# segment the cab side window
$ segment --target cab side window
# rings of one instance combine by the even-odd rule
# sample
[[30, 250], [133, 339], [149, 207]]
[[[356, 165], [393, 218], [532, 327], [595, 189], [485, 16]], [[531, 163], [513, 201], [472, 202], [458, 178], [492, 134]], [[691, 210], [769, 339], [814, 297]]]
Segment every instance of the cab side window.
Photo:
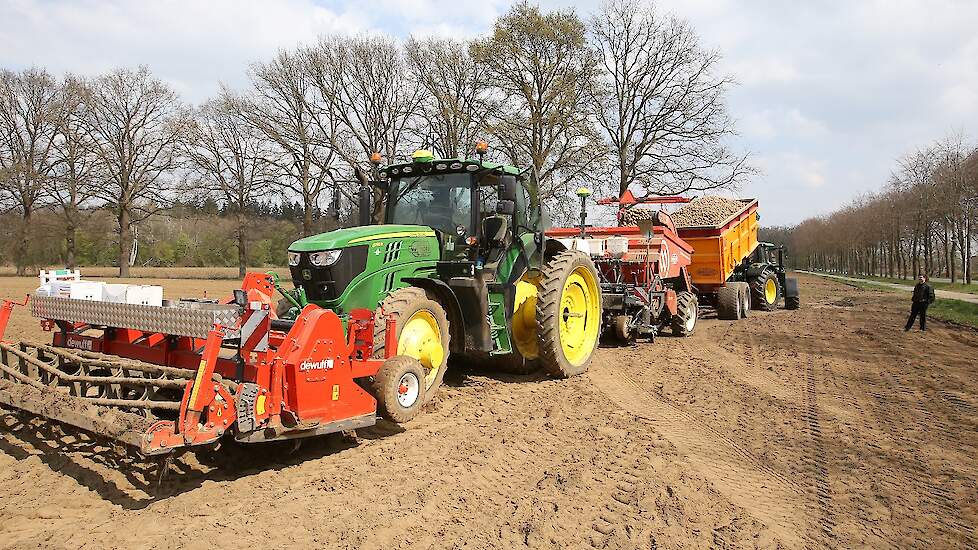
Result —
[[516, 198], [516, 225], [526, 227], [530, 225], [528, 221], [528, 214], [529, 202], [528, 193], [525, 186], [525, 182], [519, 180], [519, 187]]

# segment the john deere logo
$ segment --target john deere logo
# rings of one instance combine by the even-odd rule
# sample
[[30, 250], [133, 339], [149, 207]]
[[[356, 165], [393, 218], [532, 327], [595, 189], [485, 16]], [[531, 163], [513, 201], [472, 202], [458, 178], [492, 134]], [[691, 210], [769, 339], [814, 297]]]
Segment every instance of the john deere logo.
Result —
[[410, 245], [409, 249], [411, 253], [414, 257], [418, 257], [427, 256], [431, 253], [430, 245], [427, 241], [419, 240], [414, 242]]
[[311, 270], [307, 269], [303, 269], [302, 272], [302, 276], [304, 280], [311, 280], [312, 278]]

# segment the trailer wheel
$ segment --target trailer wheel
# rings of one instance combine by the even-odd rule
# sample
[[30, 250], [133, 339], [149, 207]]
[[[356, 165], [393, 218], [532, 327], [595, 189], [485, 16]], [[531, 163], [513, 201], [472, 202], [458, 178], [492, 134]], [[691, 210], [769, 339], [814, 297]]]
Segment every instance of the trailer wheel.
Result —
[[749, 316], [751, 308], [751, 292], [748, 283], [743, 282], [732, 283], [737, 287], [740, 300], [740, 318], [746, 318]]
[[738, 320], [741, 316], [740, 308], [741, 302], [739, 289], [733, 282], [723, 287], [720, 287], [717, 291], [717, 300], [716, 309], [718, 318], [724, 320]]
[[564, 378], [585, 373], [590, 359], [597, 345], [602, 326], [601, 294], [597, 272], [590, 257], [579, 251], [568, 250], [555, 255], [543, 268], [537, 301], [536, 316], [540, 365], [551, 375]]
[[672, 334], [675, 336], [688, 336], [692, 334], [696, 324], [698, 313], [698, 303], [695, 293], [684, 291], [677, 294], [677, 314], [672, 316], [671, 323]]
[[618, 315], [614, 317], [613, 324], [613, 328], [615, 336], [621, 343], [628, 344], [632, 343], [634, 341], [635, 337], [634, 331], [630, 328], [631, 318], [626, 315]]
[[755, 309], [766, 311], [771, 311], [776, 309], [778, 303], [781, 299], [781, 289], [774, 271], [768, 268], [750, 282], [752, 303]]
[[425, 401], [433, 398], [441, 384], [446, 370], [450, 347], [450, 334], [447, 316], [442, 306], [428, 296], [421, 288], [407, 287], [392, 292], [383, 301], [377, 311], [374, 334], [374, 357], [385, 358], [386, 336], [386, 320], [382, 314], [392, 317], [395, 323], [396, 337], [398, 345], [395, 355], [404, 355], [418, 359], [425, 370]]
[[378, 411], [383, 418], [398, 424], [410, 421], [417, 415], [425, 401], [425, 386], [424, 381], [426, 373], [420, 361], [412, 357], [402, 355], [398, 355], [387, 360], [373, 378], [372, 387], [378, 406]]

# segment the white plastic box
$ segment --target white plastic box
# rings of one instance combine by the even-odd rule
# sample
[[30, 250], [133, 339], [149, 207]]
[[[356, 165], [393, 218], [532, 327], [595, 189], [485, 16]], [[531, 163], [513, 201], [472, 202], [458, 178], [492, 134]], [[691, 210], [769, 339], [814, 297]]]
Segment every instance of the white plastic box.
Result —
[[70, 296], [71, 282], [50, 282], [41, 285], [35, 292], [36, 296], [56, 297], [69, 298]]
[[130, 285], [126, 284], [115, 284], [105, 283], [103, 291], [103, 301], [113, 303], [127, 303], [127, 296]]
[[80, 274], [78, 270], [71, 270], [63, 269], [61, 270], [40, 270], [39, 275], [39, 279], [40, 285], [34, 293], [39, 296], [58, 297], [69, 298], [70, 294], [71, 283], [80, 280]]
[[605, 244], [606, 249], [609, 255], [615, 258], [619, 258], [627, 252], [629, 242], [629, 238], [613, 237], [606, 239]]
[[90, 281], [75, 281], [70, 283], [70, 290], [69, 297], [73, 299], [95, 301], [103, 301], [103, 296], [105, 283]]
[[600, 239], [590, 238], [587, 239], [589, 250], [590, 255], [599, 257], [604, 255], [605, 249], [604, 245], [605, 239]]
[[151, 305], [161, 307], [163, 300], [163, 287], [152, 285], [127, 285], [126, 296], [126, 303], [131, 304]]

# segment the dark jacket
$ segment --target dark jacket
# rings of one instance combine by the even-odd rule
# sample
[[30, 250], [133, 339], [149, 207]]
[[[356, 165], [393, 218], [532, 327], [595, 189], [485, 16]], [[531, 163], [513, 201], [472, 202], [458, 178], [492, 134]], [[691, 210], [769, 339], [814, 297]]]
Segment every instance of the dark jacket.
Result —
[[935, 301], [935, 293], [932, 287], [925, 283], [917, 283], [914, 288], [912, 299], [913, 303], [924, 303], [929, 305]]

